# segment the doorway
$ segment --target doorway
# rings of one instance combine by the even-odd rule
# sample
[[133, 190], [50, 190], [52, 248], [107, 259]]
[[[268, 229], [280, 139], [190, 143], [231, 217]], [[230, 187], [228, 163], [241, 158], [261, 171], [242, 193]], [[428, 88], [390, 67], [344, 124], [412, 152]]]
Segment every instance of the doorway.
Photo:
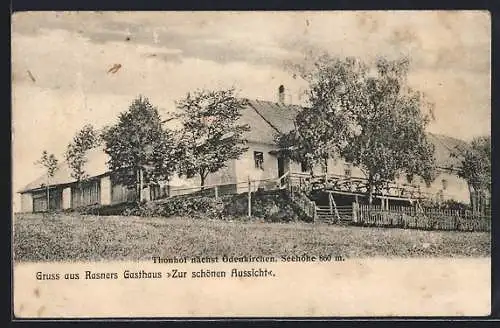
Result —
[[[287, 166], [287, 160], [283, 157], [281, 156], [277, 158], [278, 166], [278, 177], [282, 177], [286, 172]], [[280, 180], [281, 186], [285, 185], [286, 181], [283, 181], [287, 179], [285, 179], [281, 181]]]

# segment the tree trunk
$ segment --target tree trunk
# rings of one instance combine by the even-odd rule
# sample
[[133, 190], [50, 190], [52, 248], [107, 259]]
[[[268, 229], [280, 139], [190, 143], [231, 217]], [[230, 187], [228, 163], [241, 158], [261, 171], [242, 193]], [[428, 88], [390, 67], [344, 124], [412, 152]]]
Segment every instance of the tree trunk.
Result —
[[161, 198], [165, 196], [168, 197], [170, 196], [170, 178], [167, 178], [166, 181], [166, 186], [164, 186], [165, 195], [162, 191], [160, 187], [160, 196]]
[[136, 168], [135, 170], [136, 180], [136, 202], [139, 203], [141, 202], [142, 188], [141, 174], [141, 170], [140, 168]]
[[469, 183], [468, 188], [469, 190], [470, 204], [472, 210], [474, 213], [474, 204], [475, 206], [474, 197], [474, 192], [472, 187]]
[[46, 188], [47, 204], [47, 212], [49, 212], [50, 208], [50, 197], [49, 184], [50, 182], [49, 175], [47, 175], [47, 183]]
[[250, 217], [251, 217], [252, 210], [251, 209], [251, 185], [250, 176], [248, 176], [248, 193], [247, 198], [248, 196], [248, 201], [247, 206], [248, 206], [247, 210], [248, 210], [247, 216]]
[[139, 190], [139, 201], [142, 202], [143, 198], [143, 171], [141, 167], [139, 170], [140, 192]]
[[373, 182], [371, 175], [368, 180], [368, 201], [369, 205], [372, 205], [373, 201], [373, 199], [374, 187]]
[[139, 178], [139, 171], [138, 169], [134, 169], [134, 172], [136, 177], [135, 186], [136, 192], [135, 201], [138, 202], [139, 202], [139, 197], [140, 192], [139, 185], [140, 185]]
[[479, 193], [478, 198], [478, 213], [481, 214], [483, 213], [483, 198], [482, 193]]
[[83, 187], [80, 181], [79, 184], [80, 198], [79, 196], [80, 200], [80, 202], [78, 207], [84, 206], [83, 205], [83, 198], [84, 200], [83, 193]]
[[202, 173], [200, 173], [200, 182], [201, 190], [204, 190], [205, 181], [206, 177], [206, 175]]
[[200, 180], [200, 184], [201, 190], [204, 190], [205, 182], [206, 178], [208, 174], [205, 169], [201, 169], [199, 170]]

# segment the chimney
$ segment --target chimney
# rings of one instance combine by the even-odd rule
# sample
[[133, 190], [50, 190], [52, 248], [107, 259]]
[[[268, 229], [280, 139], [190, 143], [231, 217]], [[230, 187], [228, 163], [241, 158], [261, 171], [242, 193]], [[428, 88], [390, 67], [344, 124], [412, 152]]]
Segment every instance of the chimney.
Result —
[[278, 89], [278, 103], [280, 104], [284, 104], [285, 100], [285, 89], [283, 85], [280, 85]]

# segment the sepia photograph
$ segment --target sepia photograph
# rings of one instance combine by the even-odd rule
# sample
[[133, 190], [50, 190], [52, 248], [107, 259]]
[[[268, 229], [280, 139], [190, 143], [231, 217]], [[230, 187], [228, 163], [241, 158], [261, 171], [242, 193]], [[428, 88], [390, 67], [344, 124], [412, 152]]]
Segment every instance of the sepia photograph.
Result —
[[462, 11], [104, 12], [72, 12], [17, 12], [12, 17], [12, 239], [14, 316], [18, 318], [81, 318], [264, 317], [485, 316], [491, 312], [491, 24], [488, 11]]

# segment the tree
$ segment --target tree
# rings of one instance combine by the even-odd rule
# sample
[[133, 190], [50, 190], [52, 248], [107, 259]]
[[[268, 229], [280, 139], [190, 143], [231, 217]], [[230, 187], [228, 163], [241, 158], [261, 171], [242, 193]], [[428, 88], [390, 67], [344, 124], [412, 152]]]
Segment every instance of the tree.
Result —
[[153, 106], [147, 98], [140, 96], [132, 102], [127, 111], [119, 115], [118, 123], [110, 127], [105, 128], [102, 134], [104, 142], [104, 150], [110, 157], [108, 165], [117, 181], [131, 187], [135, 185], [138, 190], [139, 202], [143, 199], [143, 185], [168, 179], [175, 169], [177, 156], [176, 152], [173, 132], [163, 127], [157, 108]]
[[209, 173], [214, 173], [226, 166], [228, 160], [239, 158], [247, 149], [243, 135], [249, 129], [249, 125], [240, 125], [236, 122], [241, 116], [241, 111], [246, 104], [246, 100], [238, 99], [235, 95], [234, 89], [216, 91], [202, 90], [187, 94], [185, 98], [177, 102], [177, 106], [180, 112], [177, 117], [183, 125], [179, 146], [182, 151], [182, 160], [179, 166], [180, 173], [188, 177], [199, 176], [201, 186], [205, 186], [205, 180]]
[[346, 85], [351, 85], [353, 90], [360, 89], [358, 77], [365, 72], [366, 68], [363, 64], [351, 59], [342, 60], [325, 56], [316, 59], [313, 68], [306, 69], [302, 66], [297, 66], [293, 69], [298, 70], [304, 79], [309, 82], [309, 106], [303, 108], [297, 115], [295, 121], [295, 129], [289, 133], [277, 136], [277, 142], [282, 154], [295, 161], [303, 164], [305, 168], [312, 171], [313, 167], [325, 161], [330, 157], [338, 155], [349, 139], [353, 132], [352, 127], [349, 123], [354, 112], [348, 110], [358, 104], [351, 98], [352, 94], [342, 93]]
[[58, 161], [54, 154], [50, 154], [45, 150], [44, 150], [40, 159], [35, 162], [35, 165], [40, 165], [46, 169], [47, 181], [46, 185], [47, 205], [47, 212], [50, 208], [50, 196], [49, 191], [50, 183], [50, 179], [54, 177], [55, 173], [58, 169]]
[[[427, 101], [422, 93], [408, 86], [407, 79], [409, 68], [409, 61], [405, 58], [397, 60], [378, 59], [373, 67], [353, 58], [340, 59], [324, 55], [318, 59], [313, 69], [303, 73], [302, 77], [309, 83], [309, 105], [300, 115], [307, 118], [302, 125], [298, 122], [300, 135], [308, 135], [307, 141], [317, 139], [322, 136], [310, 137], [316, 134], [327, 136], [322, 140], [312, 143], [314, 148], [322, 148], [330, 153], [337, 153], [347, 161], [360, 168], [367, 178], [369, 200], [371, 203], [374, 192], [378, 192], [399, 174], [406, 174], [410, 181], [414, 175], [419, 175], [428, 182], [433, 180], [435, 173], [434, 149], [432, 144], [427, 140], [425, 130], [432, 117], [432, 104]], [[324, 155], [316, 150], [317, 158]], [[298, 149], [304, 149], [303, 145], [299, 144]]]
[[85, 165], [87, 162], [87, 152], [91, 149], [97, 147], [101, 142], [100, 134], [91, 124], [87, 124], [74, 136], [72, 142], [67, 147], [65, 155], [68, 165], [72, 171], [70, 176], [76, 180], [77, 180], [80, 191], [80, 196], [83, 197], [82, 188], [82, 183], [89, 177], [85, 170]]
[[[461, 165], [458, 169], [458, 175], [468, 182], [471, 204], [475, 212], [479, 209], [478, 200], [491, 194], [491, 136], [482, 136], [474, 138], [471, 142], [469, 146], [462, 154]], [[481, 197], [474, 197], [474, 195], [483, 196]], [[456, 152], [454, 156], [459, 156]]]
[[314, 133], [314, 125], [320, 122], [312, 122], [304, 117], [309, 115], [310, 110], [305, 110], [299, 113], [296, 120], [295, 129], [288, 133], [282, 134], [276, 134], [275, 139], [281, 155], [303, 165], [306, 170], [312, 171], [315, 165], [325, 162], [334, 152], [334, 148], [330, 145], [335, 140], [326, 138], [327, 134], [318, 133]]

